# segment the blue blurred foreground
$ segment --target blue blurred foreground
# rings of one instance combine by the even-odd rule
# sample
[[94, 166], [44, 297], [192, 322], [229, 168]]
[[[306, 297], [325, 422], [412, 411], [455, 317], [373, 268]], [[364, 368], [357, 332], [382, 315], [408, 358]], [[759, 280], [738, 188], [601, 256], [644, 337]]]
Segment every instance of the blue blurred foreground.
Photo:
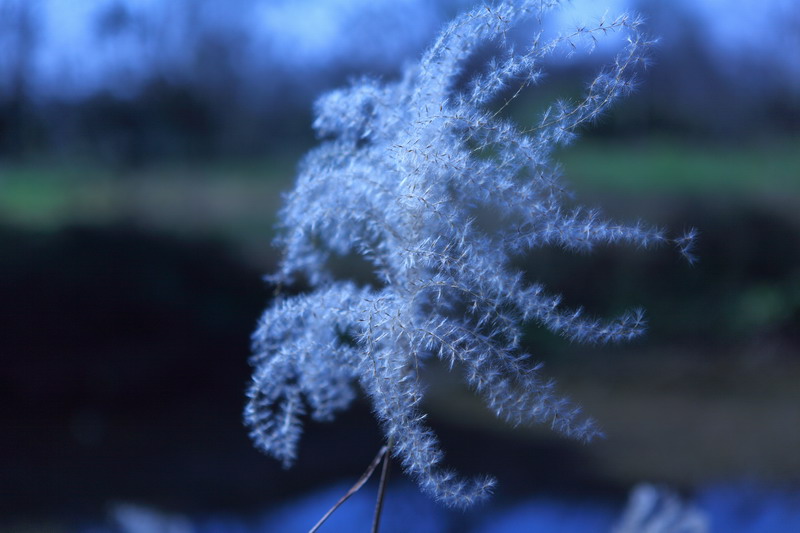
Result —
[[[580, 500], [538, 496], [512, 504], [498, 505], [467, 512], [450, 511], [422, 495], [410, 484], [388, 490], [380, 532], [397, 533], [412, 531], [419, 533], [516, 533], [520, 532], [567, 533], [788, 533], [800, 531], [800, 489], [779, 490], [741, 484], [707, 487], [688, 498], [680, 498], [665, 490], [643, 485], [636, 488], [628, 502]], [[307, 531], [348, 489], [348, 484], [340, 483], [286, 502], [255, 516], [218, 515], [196, 516], [163, 513], [145, 506], [118, 504], [111, 509], [106, 524], [80, 528], [81, 533], [286, 533]], [[371, 524], [375, 498], [373, 487], [368, 485], [337, 510], [319, 531], [323, 533], [366, 531]]]

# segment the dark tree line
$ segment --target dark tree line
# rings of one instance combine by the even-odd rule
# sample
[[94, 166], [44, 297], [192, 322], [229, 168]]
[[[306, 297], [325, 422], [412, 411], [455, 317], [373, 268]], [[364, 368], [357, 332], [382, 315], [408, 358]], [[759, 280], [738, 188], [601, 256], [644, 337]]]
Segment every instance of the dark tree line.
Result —
[[[238, 0], [224, 3], [177, 0], [151, 11], [119, 0], [101, 4], [87, 15], [90, 47], [85, 52], [101, 58], [101, 83], [80, 86], [80, 72], [70, 74], [70, 64], [62, 65], [64, 77], [43, 70], [41, 59], [51, 52], [47, 42], [55, 20], [40, 0], [0, 0], [0, 159], [21, 158], [47, 154], [78, 155], [104, 159], [120, 165], [136, 165], [152, 159], [255, 155], [286, 150], [287, 145], [310, 136], [310, 108], [315, 94], [346, 82], [348, 77], [368, 72], [391, 77], [401, 65], [385, 65], [373, 54], [370, 61], [338, 59], [315, 66], [289, 63], [263, 39], [257, 39], [250, 21], [259, 4], [256, 0]], [[628, 135], [655, 129], [673, 133], [728, 137], [770, 133], [796, 133], [800, 128], [800, 100], [797, 81], [776, 70], [754, 51], [749, 57], [731, 57], [725, 65], [710, 47], [707, 29], [684, 7], [641, 1], [638, 9], [647, 14], [652, 33], [662, 36], [662, 45], [656, 50], [655, 65], [645, 72], [639, 92], [599, 126], [601, 135]], [[585, 71], [564, 72], [566, 82], [579, 86], [593, 67], [587, 65]], [[769, 30], [797, 39], [796, 26], [786, 23]], [[344, 38], [358, 39], [358, 31], [343, 32]], [[341, 50], [358, 49], [351, 42]]]

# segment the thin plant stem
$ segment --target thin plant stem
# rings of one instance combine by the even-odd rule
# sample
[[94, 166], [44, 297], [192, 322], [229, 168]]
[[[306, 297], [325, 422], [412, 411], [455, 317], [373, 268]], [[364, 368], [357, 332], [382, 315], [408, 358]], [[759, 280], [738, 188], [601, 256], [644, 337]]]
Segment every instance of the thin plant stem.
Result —
[[391, 459], [391, 449], [393, 444], [393, 440], [391, 437], [385, 447], [386, 451], [383, 458], [383, 463], [381, 473], [375, 510], [372, 527], [372, 533], [378, 533], [385, 494], [385, 491], [388, 481]]
[[388, 453], [389, 445], [383, 445], [362, 476], [358, 480], [348, 491], [309, 531], [309, 533], [316, 533], [324, 523], [341, 505], [361, 488], [370, 478], [381, 461]]

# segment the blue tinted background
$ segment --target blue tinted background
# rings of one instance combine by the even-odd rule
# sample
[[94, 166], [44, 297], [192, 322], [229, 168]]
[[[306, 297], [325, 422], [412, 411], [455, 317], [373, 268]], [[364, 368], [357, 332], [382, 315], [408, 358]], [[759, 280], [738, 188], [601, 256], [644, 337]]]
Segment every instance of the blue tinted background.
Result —
[[[364, 74], [391, 79], [423, 50], [445, 21], [471, 1], [302, 0], [298, 1], [0, 0], [0, 421], [0, 528], [113, 528], [120, 505], [171, 515], [192, 531], [306, 530], [364, 469], [382, 442], [367, 405], [359, 403], [332, 424], [308, 424], [297, 466], [288, 471], [254, 450], [241, 423], [250, 331], [274, 292], [260, 277], [274, 268], [278, 253], [270, 245], [281, 193], [290, 189], [298, 159], [316, 142], [310, 127], [314, 96]], [[385, 523], [411, 514], [432, 531], [505, 531], [545, 522], [548, 531], [608, 530], [633, 485], [646, 480], [677, 488], [709, 514], [714, 531], [792, 531], [800, 474], [800, 373], [798, 325], [800, 314], [800, 58], [800, 10], [789, 0], [664, 2], [616, 0], [607, 4], [611, 14], [627, 8], [642, 12], [660, 41], [638, 91], [559, 155], [577, 199], [628, 220], [638, 217], [679, 231], [695, 225], [700, 231], [698, 266], [684, 266], [671, 251], [601, 250], [589, 257], [545, 249], [527, 258], [528, 272], [594, 313], [608, 315], [636, 304], [648, 309], [649, 336], [631, 346], [581, 347], [531, 328], [526, 342], [549, 374], [604, 427], [607, 439], [585, 446], [561, 440], [542, 427], [509, 429], [493, 419], [454, 375], [434, 366], [428, 370], [431, 423], [443, 439], [450, 463], [465, 471], [495, 473], [501, 482], [491, 506], [465, 515], [448, 513], [418, 495], [395, 468]], [[554, 60], [542, 85], [524, 92], [509, 112], [525, 124], [556, 96], [575, 97], [616, 46], [613, 37], [593, 55]], [[367, 529], [375, 487], [371, 485], [335, 519]], [[575, 1], [575, 8], [553, 18], [551, 30], [601, 16], [607, 6]]]

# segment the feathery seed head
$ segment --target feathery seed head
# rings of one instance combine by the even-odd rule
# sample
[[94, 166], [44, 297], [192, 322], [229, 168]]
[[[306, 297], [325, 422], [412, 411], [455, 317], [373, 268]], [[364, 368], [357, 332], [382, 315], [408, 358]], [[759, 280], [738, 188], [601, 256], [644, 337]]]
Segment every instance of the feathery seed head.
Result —
[[[489, 496], [495, 482], [490, 478], [465, 479], [442, 467], [443, 453], [419, 406], [424, 392], [418, 371], [432, 357], [464, 370], [466, 380], [496, 415], [512, 424], [549, 422], [553, 430], [581, 441], [600, 435], [596, 425], [556, 391], [519, 347], [523, 323], [533, 321], [569, 339], [586, 343], [625, 341], [641, 335], [645, 327], [642, 310], [633, 310], [611, 320], [600, 320], [561, 305], [559, 296], [525, 282], [511, 258], [544, 245], [585, 252], [598, 245], [619, 243], [648, 247], [670, 241], [660, 230], [640, 224], [622, 225], [603, 218], [597, 210], [566, 208], [558, 164], [550, 159], [555, 146], [572, 141], [582, 125], [593, 122], [634, 85], [635, 70], [653, 42], [641, 35], [639, 18], [624, 16], [562, 34], [546, 42], [539, 34], [528, 48], [513, 52], [506, 32], [523, 18], [542, 17], [557, 1], [511, 0], [473, 9], [452, 21], [422, 58], [399, 81], [384, 83], [367, 78], [322, 96], [316, 103], [314, 127], [324, 141], [305, 158], [295, 187], [281, 213], [283, 259], [273, 280], [289, 284], [300, 273], [311, 283], [312, 292], [280, 301], [266, 310], [253, 336], [253, 376], [244, 417], [257, 446], [289, 466], [295, 458], [303, 414], [325, 421], [350, 404], [357, 384], [370, 401], [395, 455], [423, 490], [449, 506], [467, 507]], [[574, 47], [612, 32], [626, 32], [628, 43], [588, 87], [581, 100], [555, 102], [534, 125], [519, 125], [498, 116], [507, 104], [498, 101], [502, 91], [514, 91], [512, 98], [539, 80], [545, 57]], [[326, 265], [331, 254], [357, 253], [372, 265], [383, 286], [366, 288], [335, 279]], [[462, 89], [456, 83], [469, 57], [484, 43], [492, 41], [508, 51]], [[672, 241], [690, 262], [694, 231]]]

